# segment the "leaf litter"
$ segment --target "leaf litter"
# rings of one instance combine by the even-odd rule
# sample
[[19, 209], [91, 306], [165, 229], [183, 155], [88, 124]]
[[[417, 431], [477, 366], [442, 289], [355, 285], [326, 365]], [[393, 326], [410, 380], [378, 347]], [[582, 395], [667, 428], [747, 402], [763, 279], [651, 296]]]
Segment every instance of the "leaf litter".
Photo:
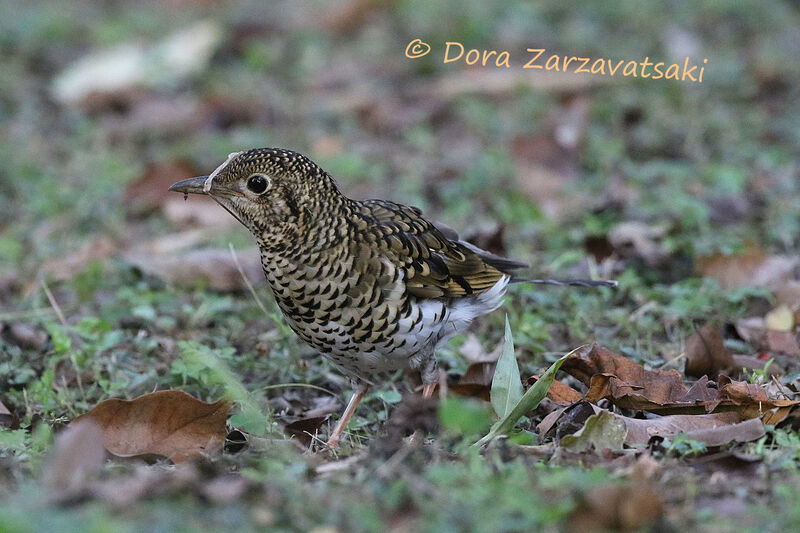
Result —
[[182, 391], [171, 390], [150, 393], [131, 400], [110, 399], [101, 402], [88, 412], [72, 421], [76, 425], [87, 420], [91, 421], [98, 427], [104, 448], [112, 454], [122, 457], [150, 454], [166, 457], [176, 463], [220, 453], [227, 434], [226, 423], [231, 403], [225, 400], [209, 403], [203, 402]]

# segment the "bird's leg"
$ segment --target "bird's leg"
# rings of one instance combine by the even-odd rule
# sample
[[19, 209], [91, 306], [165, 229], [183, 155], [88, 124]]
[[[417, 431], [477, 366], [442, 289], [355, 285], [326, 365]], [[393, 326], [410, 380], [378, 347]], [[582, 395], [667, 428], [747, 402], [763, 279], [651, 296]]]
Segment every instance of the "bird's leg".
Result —
[[361, 400], [362, 400], [369, 388], [369, 385], [365, 384], [360, 384], [356, 389], [339, 421], [334, 428], [327, 442], [327, 446], [331, 448], [338, 448], [341, 437]]

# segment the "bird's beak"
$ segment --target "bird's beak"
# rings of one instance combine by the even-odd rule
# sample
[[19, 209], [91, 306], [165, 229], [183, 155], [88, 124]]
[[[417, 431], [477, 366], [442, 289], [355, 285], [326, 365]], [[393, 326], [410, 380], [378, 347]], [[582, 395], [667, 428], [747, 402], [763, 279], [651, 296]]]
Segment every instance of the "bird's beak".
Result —
[[173, 184], [169, 187], [169, 191], [180, 192], [186, 194], [190, 193], [207, 194], [204, 190], [204, 185], [208, 177], [206, 176], [200, 176], [183, 180], [182, 180]]

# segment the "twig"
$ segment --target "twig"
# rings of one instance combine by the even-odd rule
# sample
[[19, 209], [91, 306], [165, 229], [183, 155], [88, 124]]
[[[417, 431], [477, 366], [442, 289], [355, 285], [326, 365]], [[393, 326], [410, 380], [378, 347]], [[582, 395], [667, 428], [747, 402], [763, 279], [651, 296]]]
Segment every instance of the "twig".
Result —
[[772, 374], [771, 378], [776, 385], [786, 398], [790, 398], [796, 394], [787, 388], [782, 384], [780, 382], [777, 378], [776, 375]]
[[282, 388], [298, 387], [303, 388], [309, 388], [321, 391], [326, 393], [332, 396], [337, 396], [337, 394], [329, 390], [322, 387], [310, 384], [304, 383], [284, 383], [278, 384], [271, 385], [264, 387], [260, 387], [261, 390], [268, 390]]
[[229, 249], [235, 264], [246, 286], [260, 308], [265, 315], [269, 315], [269, 313], [259, 297], [250, 281], [246, 275], [241, 265], [232, 243], [229, 242]]
[[49, 302], [62, 325], [66, 327], [68, 326], [64, 315], [54, 296], [44, 280], [41, 280], [41, 285], [49, 301]]
[[676, 363], [682, 359], [686, 357], [686, 355], [685, 351], [684, 351], [672, 359], [666, 361], [660, 365], [659, 365], [655, 368], [663, 368], [671, 364]]
[[[67, 328], [68, 324], [64, 315], [52, 292], [51, 292], [44, 279], [41, 280], [41, 285], [53, 309], [62, 325]], [[74, 352], [70, 349], [69, 357], [76, 373], [76, 380], [80, 393], [84, 399], [86, 396], [82, 382], [81, 371], [76, 358]]]

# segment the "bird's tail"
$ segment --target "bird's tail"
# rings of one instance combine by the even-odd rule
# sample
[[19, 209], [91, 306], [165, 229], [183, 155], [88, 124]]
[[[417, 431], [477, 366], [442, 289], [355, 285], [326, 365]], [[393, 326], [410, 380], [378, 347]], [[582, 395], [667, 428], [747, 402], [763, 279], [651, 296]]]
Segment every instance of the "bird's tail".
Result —
[[618, 287], [618, 281], [614, 280], [567, 280], [545, 279], [512, 279], [510, 283], [526, 283], [547, 285], [566, 286], [591, 287]]

